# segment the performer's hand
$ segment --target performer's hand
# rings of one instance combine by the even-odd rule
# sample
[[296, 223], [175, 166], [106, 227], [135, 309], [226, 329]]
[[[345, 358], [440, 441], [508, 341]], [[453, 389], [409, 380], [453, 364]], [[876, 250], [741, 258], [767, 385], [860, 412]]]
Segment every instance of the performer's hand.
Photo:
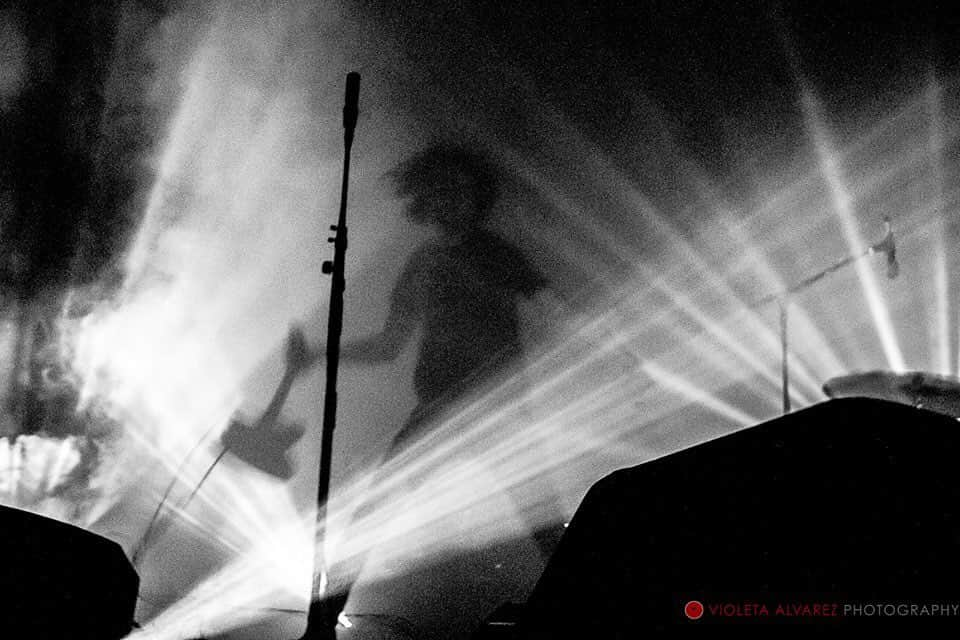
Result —
[[318, 358], [316, 354], [312, 353], [309, 347], [303, 330], [298, 326], [292, 326], [288, 335], [286, 350], [286, 365], [288, 373], [295, 376], [304, 373], [315, 364]]

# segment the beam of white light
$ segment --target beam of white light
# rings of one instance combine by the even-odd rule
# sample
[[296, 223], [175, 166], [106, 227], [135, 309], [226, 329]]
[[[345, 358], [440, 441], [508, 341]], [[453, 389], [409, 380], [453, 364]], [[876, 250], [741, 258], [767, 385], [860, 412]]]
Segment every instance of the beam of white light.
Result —
[[[912, 99], [892, 117], [885, 117], [862, 138], [854, 139], [840, 154], [857, 178], [854, 184], [859, 200], [868, 201], [876, 220], [887, 214], [894, 218], [898, 244], [902, 245], [920, 220], [947, 214], [940, 203], [949, 200], [943, 192], [937, 166], [942, 160], [943, 151], [957, 139], [957, 128], [931, 122], [929, 99], [921, 95], [920, 99]], [[815, 203], [804, 203], [804, 192], [816, 192], [809, 175], [772, 193], [743, 225], [743, 232], [758, 246], [782, 253], [794, 253], [799, 248], [806, 248], [814, 256], [817, 248], [809, 243], [811, 238], [824, 237], [833, 231], [824, 226], [828, 219], [816, 211]], [[846, 361], [844, 368], [827, 368], [832, 376], [841, 371], [878, 365], [870, 356], [873, 351], [869, 340], [855, 345], [849, 342], [851, 320], [861, 316], [856, 310], [840, 302], [816, 310], [818, 323], [835, 344], [828, 350], [816, 345], [816, 334], [807, 334], [802, 341], [810, 345], [805, 351], [807, 358], [817, 358], [840, 347], [847, 352], [837, 356]], [[930, 312], [922, 315], [933, 342], [944, 323], [935, 319], [943, 313], [930, 308]], [[930, 243], [901, 252], [901, 259], [919, 249], [934, 258], [940, 250], [936, 246], [937, 234], [929, 234]], [[914, 200], [900, 203], [885, 195], [893, 190], [915, 192]], [[943, 304], [944, 295], [935, 293], [920, 303], [925, 306], [935, 299], [934, 306]], [[935, 273], [944, 273], [937, 267], [930, 279], [942, 292], [945, 281]], [[778, 212], [791, 211], [789, 227], [778, 222]], [[895, 305], [911, 304], [897, 291], [891, 302]], [[875, 270], [878, 260], [869, 256], [863, 262]], [[925, 368], [935, 370], [942, 366], [931, 360]], [[922, 318], [914, 312], [908, 315], [912, 324]], [[911, 358], [919, 363], [919, 352], [911, 348]], [[826, 255], [827, 260], [836, 260], [839, 255]], [[904, 273], [900, 279], [917, 275]], [[938, 135], [932, 135], [931, 127], [938, 130]], [[803, 323], [797, 313], [793, 317]]]
[[[951, 353], [951, 334], [949, 278], [949, 265], [947, 251], [945, 244], [948, 232], [948, 226], [945, 219], [941, 219], [934, 232], [936, 238], [931, 256], [931, 270], [934, 281], [934, 305], [930, 335], [930, 353], [936, 360], [937, 372], [947, 375], [953, 373]], [[945, 178], [943, 164], [944, 127], [942, 109], [942, 87], [931, 70], [927, 83], [926, 98], [929, 122], [929, 137], [930, 169], [934, 175], [935, 203], [936, 210], [943, 212], [945, 203], [944, 192]]]
[[[716, 389], [696, 385], [654, 363], [640, 364], [629, 349], [641, 346], [620, 335], [630, 325], [621, 310], [611, 310], [587, 322], [563, 341], [534, 359], [519, 377], [489, 391], [449, 417], [433, 432], [375, 472], [376, 481], [364, 476], [342, 491], [329, 512], [327, 531], [339, 533], [333, 556], [346, 565], [379, 547], [388, 558], [411, 560], [437, 558], [462, 547], [478, 547], [523, 533], [533, 521], [545, 526], [566, 516], [542, 501], [552, 492], [564, 497], [580, 495], [603, 472], [623, 465], [623, 457], [610, 454], [627, 440], [631, 446], [621, 454], [637, 463], [667, 453], [643, 446], [645, 430], [692, 403], [704, 406], [729, 428], [739, 428], [757, 419], [715, 396]], [[359, 502], [368, 504], [368, 512], [350, 524], [351, 514]], [[526, 491], [528, 501], [515, 502]], [[694, 442], [704, 434], [688, 435]], [[708, 385], [719, 378], [707, 375]]]
[[[315, 214], [322, 168], [313, 155], [294, 156], [305, 129], [310, 126], [310, 106], [293, 81], [288, 89], [280, 81], [293, 74], [281, 48], [271, 49], [261, 43], [282, 41], [283, 30], [296, 23], [297, 13], [277, 8], [268, 20], [244, 23], [243, 38], [236, 38], [237, 23], [251, 17], [219, 10], [186, 71], [186, 91], [170, 125], [147, 210], [126, 261], [126, 280], [123, 294], [85, 318], [73, 337], [73, 366], [83, 380], [83, 399], [94, 399], [130, 431], [137, 431], [150, 457], [160, 457], [171, 470], [202, 434], [225, 422], [241, 400], [240, 390], [247, 376], [279, 344], [290, 319], [306, 314], [320, 296], [308, 268], [315, 262], [310, 242], [321, 223]], [[308, 184], [304, 174], [317, 170]]]
[[[657, 273], [654, 269], [642, 264], [635, 258], [636, 250], [605, 230], [599, 230], [606, 248], [640, 271], [647, 286], [668, 296], [673, 304], [696, 321], [752, 370], [758, 372], [774, 390], [780, 385], [776, 355], [780, 352], [778, 335], [750, 309], [731, 287], [722, 266], [710, 265], [704, 255], [716, 254], [721, 247], [709, 247], [701, 253], [688, 239], [684, 238], [643, 193], [616, 167], [557, 113], [548, 110], [541, 118], [569, 148], [575, 149], [576, 155], [588, 170], [586, 174], [599, 184], [601, 190], [612, 195], [614, 203], [619, 203], [623, 210], [652, 224], [654, 232], [664, 238], [663, 245], [676, 260], [668, 268], [685, 280], [690, 270], [699, 277], [697, 288], [673, 282], [675, 275]], [[707, 313], [692, 303], [692, 298], [721, 298], [721, 305], [734, 308], [739, 324], [746, 324], [753, 336], [750, 349], [744, 347], [744, 342], [735, 338]], [[803, 366], [796, 370], [796, 383], [805, 386], [804, 395], [819, 396], [819, 386]], [[692, 179], [702, 189], [702, 176], [696, 175]], [[725, 309], [714, 316], [726, 315], [731, 313]], [[556, 188], [549, 188], [547, 192], [556, 194]], [[542, 177], [536, 183], [543, 185]]]
[[748, 426], [756, 422], [756, 418], [729, 404], [720, 400], [711, 393], [668, 371], [656, 363], [648, 362], [642, 366], [644, 372], [664, 388], [677, 393], [683, 396], [692, 402], [703, 405], [715, 413], [726, 418], [735, 424], [743, 426]]
[[[806, 309], [801, 304], [791, 304], [790, 313], [790, 349], [797, 343], [811, 345], [810, 351], [817, 373], [808, 371], [797, 359], [797, 354], [792, 353], [791, 372], [797, 372], [807, 380], [807, 384], [817, 385], [815, 379], [824, 380], [840, 371], [844, 371], [845, 367], [824, 333], [817, 325]], [[726, 226], [744, 260], [760, 277], [769, 291], [785, 291], [788, 287], [766, 258], [752, 243], [748, 242], [741, 228], [731, 225]]]
[[[776, 373], [779, 342], [776, 335], [758, 319], [754, 310], [744, 307], [737, 296], [733, 294], [728, 285], [715, 275], [710, 274], [709, 269], [685, 241], [671, 241], [669, 246], [680, 247], [684, 264], [692, 264], [704, 278], [699, 289], [687, 292], [670, 283], [652, 267], [638, 262], [634, 263], [636, 277], [627, 283], [626, 287], [636, 286], [637, 294], [626, 298], [633, 302], [634, 314], [651, 302], [648, 297], [652, 291], [663, 294], [669, 303], [664, 310], [664, 314], [676, 314], [672, 322], [682, 321], [676, 327], [681, 328], [684, 317], [692, 319], [712, 341], [735, 356], [736, 360], [726, 362], [718, 350], [700, 342], [700, 349], [694, 351], [722, 370], [728, 380], [735, 380], [745, 375], [740, 369], [738, 362], [747, 364], [750, 371], [757, 373], [774, 389], [779, 389], [780, 379]], [[629, 249], [615, 238], [607, 235], [608, 247], [625, 260], [629, 258]], [[658, 317], [651, 320], [630, 314], [635, 328], [634, 337], [641, 334], [653, 322], [658, 322]], [[800, 369], [798, 379], [816, 396], [817, 384], [805, 370]], [[693, 301], [695, 297], [714, 301], [714, 308], [709, 312]], [[748, 340], [734, 334], [734, 329], [747, 330], [753, 339]], [[776, 394], [771, 393], [766, 396], [773, 408], [779, 405]], [[757, 336], [762, 338], [760, 353], [755, 352]], [[693, 337], [689, 331], [685, 331], [687, 338]], [[676, 239], [676, 234], [671, 232], [671, 238]], [[722, 301], [716, 305], [716, 297]], [[733, 309], [721, 308], [728, 305]]]
[[[159, 547], [160, 553], [199, 554], [204, 548], [225, 551], [226, 563], [163, 609], [153, 612], [143, 630], [133, 636], [181, 639], [214, 632], [223, 632], [267, 617], [278, 602], [293, 602], [305, 607], [310, 588], [314, 520], [299, 513], [285, 484], [239, 466], [238, 462], [228, 460], [208, 478], [190, 503], [184, 505], [182, 496], [175, 496], [163, 512], [146, 551]], [[183, 480], [184, 485], [196, 483], [196, 477]], [[144, 580], [143, 588], [149, 588], [152, 581]]]
[[70, 521], [73, 507], [70, 502], [69, 491], [73, 473], [77, 471], [83, 457], [81, 440], [73, 436], [61, 439], [37, 435], [20, 435], [13, 439], [0, 436], [0, 503], [38, 512], [65, 521]]
[[[232, 559], [221, 573], [196, 587], [203, 599], [176, 603], [149, 623], [151, 631], [176, 637], [179, 611], [195, 624], [203, 616], [226, 623], [229, 606], [278, 598], [305, 598], [309, 592], [312, 539], [287, 485], [225, 458], [186, 507], [186, 501], [216, 453], [218, 435], [237, 408], [255, 406], [266, 399], [246, 396], [252, 373], [277, 367], [277, 352], [290, 323], [316, 309], [320, 298], [318, 241], [325, 221], [318, 212], [325, 194], [335, 194], [336, 159], [317, 147], [316, 93], [309, 89], [318, 78], [315, 58], [305, 54], [316, 46], [314, 33], [303, 27], [325, 11], [312, 3], [220, 3], [196, 10], [203, 14], [188, 64], [180, 71], [183, 90], [155, 162], [156, 180], [148, 196], [143, 219], [123, 263], [125, 280], [119, 294], [70, 327], [71, 368], [81, 382], [83, 406], [96, 408], [124, 428], [102, 470], [104, 493], [91, 518], [109, 514], [127, 547], [132, 546], [168, 482], [175, 482], [142, 557], [145, 588], [169, 589], [161, 567], [149, 564], [184, 540], [194, 541], [185, 563], [202, 567], [206, 561]], [[276, 544], [264, 581], [256, 572], [268, 559], [260, 544]], [[154, 594], [157, 601], [170, 601], [170, 592]], [[277, 529], [289, 531], [277, 541]]]
[[[185, 445], [207, 426], [224, 421], [238, 402], [242, 381], [280, 339], [290, 318], [306, 313], [318, 298], [307, 268], [315, 262], [309, 242], [321, 225], [315, 214], [324, 171], [312, 154], [296, 157], [304, 131], [310, 128], [310, 105], [292, 76], [304, 70], [288, 64], [283, 47], [264, 47], [262, 42], [282, 42], [285, 29], [296, 23], [297, 13], [276, 8], [267, 19], [244, 22], [251, 16], [218, 10], [186, 73], [186, 91], [171, 123], [144, 218], [127, 258], [123, 297], [88, 320], [77, 340], [76, 366], [84, 376], [85, 392], [120, 408], [138, 405], [127, 413], [148, 421], [163, 445]], [[248, 321], [253, 308], [257, 317]]]
[[937, 360], [937, 372], [946, 375], [955, 374], [951, 357], [951, 321], [949, 312], [950, 304], [950, 283], [947, 252], [944, 239], [948, 232], [947, 225], [942, 222], [935, 232], [940, 240], [935, 244], [932, 256], [932, 271], [934, 279], [935, 310], [933, 315], [935, 326], [935, 332], [931, 337], [931, 352]]
[[[844, 368], [839, 358], [803, 306], [798, 304], [791, 304], [791, 323], [788, 327], [788, 347], [791, 359], [790, 367], [791, 375], [816, 396], [820, 386], [815, 380], [823, 380]], [[764, 291], [771, 292], [786, 291], [788, 286], [755, 241], [749, 239], [742, 224], [735, 223], [732, 213], [724, 209], [705, 234], [709, 237], [723, 237], [729, 242], [734, 256], [739, 256], [748, 267], [748, 272], [762, 283]], [[693, 166], [690, 171], [703, 200], [710, 206], [719, 210], [722, 199], [703, 170]], [[792, 344], [797, 338], [814, 347], [812, 351], [816, 357], [817, 373], [811, 372], [803, 361], [792, 350]], [[765, 348], [776, 350], [780, 348], [779, 342], [766, 327], [757, 334], [765, 341]], [[737, 273], [734, 260], [726, 265], [728, 272]], [[763, 214], [759, 211], [753, 211], [752, 218]], [[757, 322], [753, 322], [750, 330], [756, 331]], [[773, 247], [764, 247], [764, 251], [770, 251]]]
[[[817, 101], [810, 90], [805, 88], [802, 92], [801, 102], [808, 131], [813, 139], [816, 154], [824, 178], [828, 186], [841, 229], [850, 251], [856, 256], [867, 251], [867, 245], [859, 233], [853, 211], [852, 196], [847, 189], [840, 165], [840, 158], [829, 139]], [[859, 260], [853, 263], [864, 294], [889, 366], [896, 371], [902, 371], [907, 368], [889, 312], [874, 271], [865, 261]]]
[[[641, 92], [633, 92], [633, 96], [646, 120], [658, 122], [656, 130], [660, 138], [673, 155], [679, 156], [679, 161], [704, 206], [713, 211], [718, 220], [709, 222], [699, 235], [732, 245], [725, 247], [710, 246], [709, 250], [718, 253], [725, 249], [731, 257], [724, 261], [723, 267], [729, 277], [721, 279], [718, 284], [736, 300], [736, 295], [728, 282], [731, 275], [744, 271], [764, 285], [759, 291], [767, 292], [786, 291], [787, 285], [772, 266], [764, 253], [774, 249], [773, 244], [748, 237], [744, 223], [736, 223], [724, 204], [725, 200], [703, 169], [686, 157], [672, 135], [662, 110]], [[820, 386], [816, 379], [824, 380], [844, 368], [823, 334], [815, 325], [804, 308], [799, 305], [792, 305], [792, 336], [815, 346], [813, 353], [819, 365], [816, 377], [796, 355], [791, 353], [791, 375], [816, 397]], [[746, 317], [753, 334], [763, 340], [766, 350], [776, 352], [779, 348], [779, 342], [766, 325], [752, 314]], [[782, 244], [792, 242], [794, 232], [800, 232], [806, 222], [794, 218], [793, 222], [800, 222], [785, 229], [779, 224], [774, 240]], [[682, 246], [683, 251], [688, 260], [700, 265], [700, 273], [711, 271], [690, 246]], [[750, 212], [749, 221], [768, 216], [775, 208], [761, 209]]]
[[[922, 92], [919, 96], [910, 98], [890, 115], [885, 115], [861, 136], [851, 140], [840, 152], [854, 176], [853, 182], [859, 196], [881, 184], [903, 168], [905, 163], [935, 161], [932, 155], [939, 154], [957, 137], [956, 127], [948, 127], [941, 117], [941, 139], [937, 145], [914, 137], [924, 130], [929, 137], [929, 97]], [[822, 172], [818, 166], [812, 170], [804, 170], [791, 179], [787, 178], [773, 188], [766, 188], [764, 200], [742, 223], [746, 234], [753, 245], [769, 250], [781, 247], [797, 247], [806, 245], [824, 223], [833, 219], [816, 210], [818, 203], [811, 201], [811, 195], [817, 193], [823, 181]], [[899, 220], [899, 216], [909, 211], [884, 211], [876, 213], [877, 219], [882, 219], [882, 214], [889, 214]], [[781, 217], [784, 212], [790, 212], [790, 225], [784, 225]], [[761, 173], [755, 177], [760, 182], [771, 178]]]
[[302, 520], [279, 525], [244, 550], [225, 566], [197, 585], [174, 604], [127, 637], [133, 640], [178, 640], [229, 631], [264, 617], [270, 604], [276, 600], [278, 593], [281, 597], [305, 595], [299, 580], [291, 580], [291, 576], [300, 576], [304, 566], [312, 566], [310, 547], [302, 544], [305, 536], [313, 532], [313, 523]]
[[[704, 291], [722, 295], [726, 290], [725, 286], [710, 292], [709, 283], [716, 284], [717, 276], [711, 276], [697, 293], [683, 291], [669, 283], [651, 267], [639, 263], [634, 256], [634, 251], [615, 235], [594, 222], [577, 215], [575, 206], [564, 197], [555, 186], [550, 185], [544, 177], [530, 174], [528, 178], [538, 191], [556, 205], [559, 211], [572, 212], [570, 216], [576, 216], [576, 224], [585, 228], [600, 239], [606, 249], [623, 261], [633, 265], [633, 270], [640, 276], [630, 281], [627, 286], [635, 286], [637, 290], [638, 308], [643, 306], [642, 297], [657, 293], [665, 295], [673, 309], [678, 310], [699, 324], [702, 328], [753, 370], [761, 375], [773, 389], [779, 385], [773, 353], [768, 350], [766, 363], [748, 348], [744, 342], [733, 337], [729, 331], [693, 301], [693, 297]], [[759, 332], [757, 321], [752, 321], [749, 325]], [[735, 311], [744, 312], [748, 315], [754, 312], [740, 308]], [[771, 394], [771, 403], [776, 404], [775, 394]], [[698, 267], [701, 271], [705, 268], [701, 263]], [[742, 321], [743, 316], [739, 315], [737, 320]], [[735, 299], [729, 304], [737, 305]], [[685, 257], [690, 258], [689, 249]], [[769, 336], [765, 344], [770, 344]], [[769, 333], [769, 328], [763, 330]]]
[[[213, 546], [221, 546], [237, 554], [254, 545], [260, 540], [272, 537], [275, 526], [300, 519], [296, 506], [292, 503], [285, 485], [260, 473], [243, 468], [239, 462], [227, 458], [206, 480], [199, 491], [190, 499], [193, 490], [199, 483], [201, 473], [206, 471], [212, 455], [200, 459], [189, 475], [178, 480], [184, 489], [191, 492], [184, 497], [181, 492], [172, 494], [158, 520], [160, 524], [153, 531], [152, 542], [162, 539], [168, 526], [172, 524], [182, 531], [190, 531]], [[298, 580], [302, 581], [306, 574], [301, 569]]]

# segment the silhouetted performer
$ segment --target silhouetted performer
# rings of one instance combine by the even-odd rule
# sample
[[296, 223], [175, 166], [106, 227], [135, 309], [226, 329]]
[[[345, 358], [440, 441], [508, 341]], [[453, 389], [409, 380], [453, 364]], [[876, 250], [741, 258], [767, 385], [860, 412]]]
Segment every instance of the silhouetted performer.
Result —
[[392, 292], [389, 313], [381, 333], [341, 345], [342, 358], [370, 362], [389, 360], [397, 356], [419, 326], [424, 328], [414, 379], [418, 405], [391, 448], [392, 454], [414, 434], [427, 417], [472, 386], [517, 360], [522, 353], [517, 303], [519, 296], [531, 296], [547, 285], [546, 281], [527, 261], [517, 248], [484, 228], [499, 191], [496, 169], [483, 157], [460, 146], [434, 144], [402, 163], [393, 173], [399, 196], [411, 198], [405, 212], [413, 221], [434, 226], [441, 233], [411, 254]]
[[[523, 354], [517, 305], [520, 297], [530, 297], [548, 285], [544, 277], [528, 262], [517, 248], [484, 227], [499, 193], [498, 171], [485, 157], [460, 145], [435, 143], [401, 163], [392, 173], [398, 195], [409, 199], [405, 212], [412, 221], [433, 226], [440, 233], [412, 253], [392, 291], [388, 316], [381, 332], [363, 339], [346, 342], [341, 346], [341, 357], [348, 360], [374, 362], [395, 359], [419, 327], [424, 328], [414, 376], [414, 386], [418, 404], [388, 449], [386, 459], [390, 459], [417, 437], [421, 437], [440, 412], [470, 388], [508, 370]], [[350, 583], [339, 594], [332, 594], [330, 611], [340, 612], [348, 599]], [[346, 579], [351, 583], [356, 574]]]

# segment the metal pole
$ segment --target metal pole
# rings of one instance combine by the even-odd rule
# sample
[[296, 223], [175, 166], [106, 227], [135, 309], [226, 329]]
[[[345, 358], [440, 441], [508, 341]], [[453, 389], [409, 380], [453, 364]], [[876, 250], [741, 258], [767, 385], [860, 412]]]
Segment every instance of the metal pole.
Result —
[[825, 277], [862, 258], [875, 253], [880, 252], [887, 254], [888, 268], [888, 277], [892, 279], [897, 276], [899, 269], [896, 259], [894, 238], [890, 220], [886, 217], [885, 222], [886, 232], [884, 238], [878, 243], [871, 246], [859, 254], [851, 255], [783, 290], [764, 297], [754, 303], [753, 309], [775, 301], [779, 304], [781, 349], [782, 402], [784, 414], [789, 413], [791, 409], [789, 390], [788, 318], [788, 308], [791, 295], [802, 292]]
[[324, 549], [326, 510], [329, 493], [332, 460], [331, 455], [335, 425], [337, 400], [336, 388], [343, 318], [343, 298], [345, 287], [345, 256], [347, 245], [346, 211], [350, 168], [350, 156], [357, 119], [360, 75], [354, 72], [347, 74], [345, 104], [343, 111], [344, 123], [344, 163], [338, 224], [330, 227], [336, 236], [327, 240], [334, 243], [334, 259], [323, 263], [322, 272], [332, 276], [326, 359], [326, 379], [318, 486], [314, 576], [306, 630], [301, 640], [336, 640], [336, 616], [340, 613], [327, 611], [328, 603], [319, 592], [325, 570]]

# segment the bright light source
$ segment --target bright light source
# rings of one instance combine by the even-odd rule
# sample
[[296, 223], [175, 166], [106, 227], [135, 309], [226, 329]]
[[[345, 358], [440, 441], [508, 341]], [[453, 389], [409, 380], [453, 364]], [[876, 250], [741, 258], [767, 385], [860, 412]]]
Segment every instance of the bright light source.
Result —
[[325, 570], [321, 571], [317, 586], [316, 595], [319, 598], [324, 596], [326, 592], [328, 585], [328, 575]]

